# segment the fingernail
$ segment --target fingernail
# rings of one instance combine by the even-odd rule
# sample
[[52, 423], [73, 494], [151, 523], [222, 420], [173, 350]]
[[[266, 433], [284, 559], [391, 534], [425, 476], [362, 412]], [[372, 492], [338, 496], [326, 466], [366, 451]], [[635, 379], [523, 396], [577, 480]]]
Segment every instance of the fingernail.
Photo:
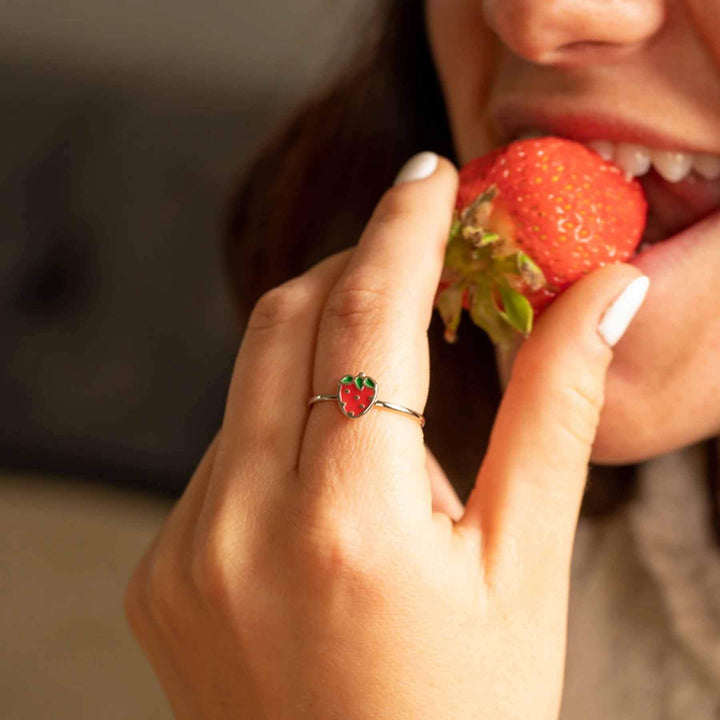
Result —
[[424, 179], [432, 175], [435, 171], [438, 165], [438, 156], [432, 152], [421, 152], [409, 159], [401, 169], [395, 179], [393, 185], [397, 185], [406, 182]]
[[622, 292], [607, 309], [599, 322], [598, 331], [609, 346], [613, 347], [622, 337], [644, 300], [648, 289], [650, 281], [647, 276], [643, 275], [631, 281]]

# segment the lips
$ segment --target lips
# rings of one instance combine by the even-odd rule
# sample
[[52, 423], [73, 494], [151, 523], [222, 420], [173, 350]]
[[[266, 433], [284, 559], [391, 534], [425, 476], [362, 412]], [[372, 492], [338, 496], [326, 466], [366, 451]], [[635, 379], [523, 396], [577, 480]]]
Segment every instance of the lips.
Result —
[[643, 236], [643, 242], [656, 243], [680, 232], [705, 218], [720, 207], [720, 183], [716, 180], [705, 180], [694, 172], [681, 182], [673, 183], [666, 180], [653, 169], [646, 175], [639, 179], [647, 197], [649, 208], [646, 231]]

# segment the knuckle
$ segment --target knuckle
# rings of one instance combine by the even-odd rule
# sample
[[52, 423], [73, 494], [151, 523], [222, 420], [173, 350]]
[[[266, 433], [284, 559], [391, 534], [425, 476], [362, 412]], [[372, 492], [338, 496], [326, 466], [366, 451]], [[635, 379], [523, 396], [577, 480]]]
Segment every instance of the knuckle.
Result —
[[226, 550], [221, 543], [214, 539], [207, 539], [200, 547], [195, 549], [191, 558], [190, 577], [196, 594], [206, 603], [217, 608], [231, 607], [236, 583], [236, 576]]
[[382, 319], [388, 317], [391, 304], [391, 290], [381, 282], [368, 271], [359, 273], [349, 281], [334, 289], [328, 298], [325, 308], [325, 317], [346, 327], [374, 326], [381, 323]]
[[334, 577], [361, 569], [363, 563], [358, 549], [360, 542], [358, 534], [337, 521], [327, 521], [307, 529], [304, 535], [304, 541], [300, 543], [299, 547], [303, 564], [308, 568], [325, 576]]
[[517, 374], [513, 368], [513, 373], [521, 387], [520, 394], [526, 396], [529, 402], [538, 403], [542, 405], [547, 415], [547, 422], [558, 427], [574, 442], [587, 446], [593, 444], [604, 400], [604, 383], [598, 378], [594, 363], [584, 364], [581, 360], [576, 362], [570, 373], [565, 363], [550, 363], [534, 354], [528, 354], [523, 358], [519, 355], [517, 365]]
[[414, 220], [417, 214], [417, 199], [414, 188], [410, 185], [402, 184], [388, 189], [381, 198], [377, 205], [374, 219], [378, 226], [382, 226], [389, 223], [402, 222], [408, 220]]
[[303, 280], [295, 279], [274, 288], [262, 295], [252, 310], [247, 326], [248, 330], [259, 331], [265, 331], [284, 326], [296, 320], [298, 316], [304, 313], [313, 295], [311, 290]]
[[572, 383], [561, 385], [556, 392], [557, 396], [553, 405], [560, 410], [557, 420], [560, 425], [569, 436], [583, 446], [591, 446], [594, 441], [604, 400], [604, 394], [602, 385], [581, 379]]
[[177, 599], [181, 597], [183, 593], [178, 576], [171, 564], [161, 553], [156, 553], [149, 560], [148, 565], [145, 595], [149, 613], [161, 625], [165, 625], [175, 614], [177, 607]]
[[345, 594], [351, 595], [352, 601], [366, 603], [372, 598], [377, 598], [383, 596], [384, 578], [391, 575], [385, 567], [386, 561], [368, 544], [366, 535], [359, 530], [357, 525], [348, 521], [333, 520], [305, 529], [301, 540], [295, 546], [298, 553], [298, 561], [301, 566], [301, 575], [306, 578], [315, 593], [326, 597], [329, 593], [334, 597]]

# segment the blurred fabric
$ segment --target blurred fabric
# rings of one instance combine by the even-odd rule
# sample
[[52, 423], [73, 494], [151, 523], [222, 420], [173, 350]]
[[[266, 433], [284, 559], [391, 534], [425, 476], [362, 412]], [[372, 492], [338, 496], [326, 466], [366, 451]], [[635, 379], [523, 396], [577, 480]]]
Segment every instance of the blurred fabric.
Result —
[[350, 49], [368, 5], [351, 0], [153, 0], [67, 0], [63, 2], [7, 0], [0, 9], [0, 404], [0, 526], [3, 536], [0, 579], [0, 717], [9, 720], [159, 719], [172, 717], [150, 667], [129, 633], [122, 611], [122, 593], [129, 574], [183, 488], [219, 423], [242, 326], [231, 305], [221, 255], [225, 203], [253, 149], [301, 96], [320, 84]]
[[183, 486], [219, 421], [241, 324], [230, 305], [220, 255], [226, 199], [253, 148], [297, 98], [319, 83], [352, 44], [345, 36], [354, 27], [351, 1], [293, 0], [248, 3], [225, 0], [144, 3], [128, 0], [114, 3], [76, 0], [55, 4], [6, 2], [0, 12], [0, 168], [0, 399], [0, 466], [72, 473], [175, 490]]

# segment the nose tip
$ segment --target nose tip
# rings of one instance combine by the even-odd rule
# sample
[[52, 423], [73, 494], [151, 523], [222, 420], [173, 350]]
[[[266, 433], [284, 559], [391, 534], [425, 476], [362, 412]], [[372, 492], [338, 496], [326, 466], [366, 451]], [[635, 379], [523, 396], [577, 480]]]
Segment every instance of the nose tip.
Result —
[[575, 65], [619, 62], [634, 52], [654, 35], [664, 23], [665, 15], [664, 0], [625, 0], [619, 3], [606, 0], [484, 0], [483, 10], [487, 21], [506, 45], [516, 54], [534, 63]]

